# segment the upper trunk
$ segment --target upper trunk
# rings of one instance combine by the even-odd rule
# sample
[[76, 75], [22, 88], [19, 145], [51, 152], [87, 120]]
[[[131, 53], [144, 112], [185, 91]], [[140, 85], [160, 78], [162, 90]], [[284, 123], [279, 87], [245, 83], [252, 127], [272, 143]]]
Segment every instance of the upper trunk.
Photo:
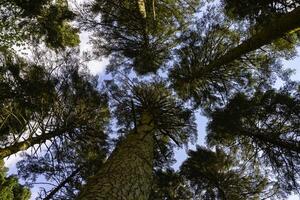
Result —
[[139, 11], [143, 18], [146, 18], [147, 17], [146, 10], [146, 5], [145, 0], [138, 0], [137, 4], [138, 2], [138, 7]]
[[153, 166], [154, 139], [153, 130], [154, 125], [150, 116], [144, 113], [141, 118], [136, 130], [128, 134], [124, 140], [119, 143], [111, 155], [97, 174], [89, 180], [84, 190], [77, 199], [80, 200], [118, 200], [122, 199], [127, 200], [148, 200], [151, 191], [153, 175], [152, 176]]
[[264, 27], [254, 35], [250, 38], [246, 40], [236, 47], [230, 50], [224, 55], [210, 63], [207, 67], [208, 70], [213, 69], [220, 66], [225, 65], [235, 60], [240, 58], [240, 57], [265, 45], [266, 45], [292, 31], [295, 29], [300, 27], [300, 7], [282, 16], [275, 20], [272, 20], [272, 23]]

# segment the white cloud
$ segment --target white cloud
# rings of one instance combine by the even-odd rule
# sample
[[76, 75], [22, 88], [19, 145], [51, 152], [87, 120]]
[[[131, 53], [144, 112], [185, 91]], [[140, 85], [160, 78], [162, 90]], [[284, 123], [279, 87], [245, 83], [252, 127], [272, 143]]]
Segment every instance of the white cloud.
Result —
[[[88, 62], [87, 63], [88, 69], [90, 70], [91, 74], [95, 75], [99, 75], [103, 74], [108, 63], [108, 59], [106, 58], [104, 58], [100, 60], [92, 60]], [[89, 41], [89, 39], [91, 35], [89, 32], [84, 32], [80, 33], [80, 50], [82, 55], [85, 52], [91, 52], [92, 50], [92, 46]]]
[[17, 153], [13, 155], [12, 155], [9, 157], [4, 159], [5, 165], [5, 167], [9, 168], [9, 173], [16, 173], [14, 172], [16, 171], [11, 169], [14, 168], [15, 164], [19, 161], [22, 160], [21, 153], [20, 151], [19, 153]]
[[94, 60], [87, 63], [89, 64], [87, 64], [89, 71], [90, 69], [91, 74], [96, 75], [98, 75], [103, 74], [108, 63], [108, 60], [106, 59], [101, 60], [103, 61], [98, 61]]

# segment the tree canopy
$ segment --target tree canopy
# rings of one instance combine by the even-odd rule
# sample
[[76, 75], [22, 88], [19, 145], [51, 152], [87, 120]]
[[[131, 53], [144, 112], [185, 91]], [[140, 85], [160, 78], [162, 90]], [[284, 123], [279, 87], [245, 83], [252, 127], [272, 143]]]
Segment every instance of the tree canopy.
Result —
[[[296, 0], [220, 0], [166, 0], [162, 1], [148, 0], [93, 0], [89, 1], [47, 0], [3, 0], [0, 4], [0, 198], [26, 200], [30, 198], [30, 188], [41, 184], [40, 193], [31, 195], [38, 199], [117, 200], [122, 199], [157, 200], [161, 199], [176, 200], [205, 199], [209, 200], [276, 199], [287, 199], [291, 193], [300, 194], [300, 134], [300, 104], [299, 83], [291, 79], [292, 71], [282, 64], [282, 60], [290, 60], [296, 57], [300, 34], [300, 2]], [[18, 175], [7, 175], [3, 160], [10, 159], [16, 154], [21, 160], [16, 164]], [[90, 61], [99, 61], [104, 58], [109, 60], [105, 74], [100, 77], [91, 74], [88, 67], [102, 67]], [[208, 118], [206, 133], [198, 131], [196, 116], [199, 112]], [[175, 150], [183, 148], [187, 151], [187, 159], [178, 164]], [[205, 142], [197, 143], [198, 136], [205, 137]], [[174, 162], [180, 167], [174, 168]]]
[[22, 186], [24, 185], [19, 184], [18, 179], [16, 176], [7, 176], [7, 169], [8, 168], [4, 167], [4, 162], [2, 159], [0, 162], [0, 199], [11, 200], [29, 200], [29, 199], [31, 195], [29, 188]]

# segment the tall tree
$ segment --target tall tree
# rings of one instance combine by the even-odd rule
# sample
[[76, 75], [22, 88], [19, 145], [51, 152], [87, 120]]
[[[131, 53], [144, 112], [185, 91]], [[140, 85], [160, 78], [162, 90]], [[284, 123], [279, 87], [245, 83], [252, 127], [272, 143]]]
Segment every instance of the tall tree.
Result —
[[253, 97], [248, 97], [243, 94], [239, 94], [234, 97], [225, 108], [218, 109], [211, 113], [211, 120], [208, 126], [208, 141], [210, 145], [222, 145], [228, 147], [234, 152], [241, 154], [243, 159], [248, 160], [256, 164], [263, 166], [261, 169], [266, 169], [271, 167], [278, 177], [277, 179], [281, 186], [287, 193], [293, 190], [298, 191], [299, 189], [298, 181], [300, 173], [299, 142], [299, 104], [299, 95], [297, 90], [295, 94], [290, 94], [286, 91], [278, 92], [271, 90], [264, 93], [260, 92], [255, 93]]
[[47, 0], [38, 1], [34, 0], [25, 1], [21, 0], [3, 0], [0, 4], [0, 28], [1, 32], [0, 37], [0, 45], [1, 49], [6, 48], [10, 48], [14, 45], [20, 46], [26, 44], [42, 40], [49, 47], [55, 49], [62, 49], [69, 46], [70, 47], [77, 46], [79, 43], [78, 29], [70, 25], [70, 21], [74, 20], [75, 14], [73, 13], [65, 2], [60, 0], [55, 2]]
[[210, 66], [220, 58], [227, 55], [227, 52], [231, 49], [235, 49], [244, 35], [243, 31], [239, 31], [243, 28], [232, 22], [225, 16], [219, 15], [219, 9], [212, 7], [205, 11], [194, 28], [184, 34], [181, 39], [183, 44], [177, 52], [176, 58], [170, 71], [169, 76], [173, 87], [181, 98], [185, 100], [192, 99], [196, 106], [201, 106], [201, 108], [210, 109], [216, 105], [222, 105], [226, 104], [228, 97], [237, 92], [250, 92], [258, 88], [267, 88], [273, 85], [274, 77], [283, 75], [280, 64], [276, 60], [277, 52], [270, 53], [260, 50], [244, 55], [240, 59], [227, 63], [225, 62], [220, 65]]
[[55, 199], [60, 200], [74, 199], [78, 194], [78, 192], [81, 188], [82, 184], [86, 181], [89, 176], [93, 176], [98, 171], [106, 157], [107, 149], [108, 144], [105, 144], [99, 130], [94, 130], [93, 134], [90, 129], [89, 133], [82, 133], [79, 137], [68, 139], [60, 137], [58, 140], [47, 145], [43, 152], [33, 156], [27, 153], [23, 160], [17, 163], [18, 174], [28, 185], [33, 186], [40, 183], [41, 176], [45, 179], [44, 183], [40, 189], [40, 199]]
[[252, 20], [259, 21], [266, 20], [265, 18], [271, 17], [275, 15], [281, 15], [291, 11], [299, 6], [300, 6], [300, 2], [297, 0], [282, 0], [284, 1], [278, 0], [252, 0], [248, 1], [244, 0], [240, 1], [234, 0], [223, 0], [223, 4], [225, 5], [225, 9], [227, 13], [230, 17], [240, 19], [244, 19], [246, 18]]
[[[0, 53], [1, 64], [0, 79], [0, 158], [31, 147], [35, 153], [28, 155], [19, 163], [20, 175], [30, 181], [43, 174], [49, 181], [58, 180], [55, 188], [40, 197], [62, 199], [181, 199], [195, 199], [199, 198], [222, 199], [264, 198], [270, 188], [263, 176], [270, 176], [269, 171], [278, 176], [278, 184], [285, 193], [298, 190], [299, 171], [298, 90], [274, 92], [270, 90], [277, 77], [288, 80], [288, 73], [280, 68], [279, 57], [293, 57], [295, 46], [299, 40], [297, 34], [299, 26], [299, 1], [279, 1], [275, 0], [259, 1], [222, 1], [228, 16], [224, 14], [222, 9], [214, 9], [208, 5], [206, 10], [197, 10], [201, 5], [198, 0], [169, 0], [165, 1], [145, 0], [96, 0], [77, 12], [79, 26], [92, 34], [93, 51], [96, 56], [110, 56], [109, 71], [115, 76], [132, 69], [139, 75], [154, 73], [166, 66], [171, 68], [167, 82], [157, 81], [160, 73], [156, 73], [155, 81], [146, 81], [151, 76], [143, 77], [142, 81], [117, 80], [116, 84], [108, 83], [106, 92], [98, 92], [96, 78], [91, 77], [83, 68], [78, 57], [66, 56], [60, 57], [60, 62], [48, 60], [54, 67], [22, 60], [4, 53], [13, 46], [15, 41], [38, 43], [42, 41], [55, 51], [64, 50], [66, 54], [73, 54], [65, 47], [78, 45], [78, 30], [69, 24], [76, 17], [65, 1], [7, 0], [0, 3]], [[193, 113], [185, 100], [192, 100], [197, 108], [205, 109], [206, 113], [211, 119], [208, 129], [208, 142], [215, 150], [200, 148], [191, 152], [180, 173], [169, 170], [173, 159], [174, 147], [186, 145], [194, 139], [196, 135]], [[114, 127], [109, 130], [110, 136], [117, 137], [113, 153], [107, 154], [107, 139], [108, 103], [114, 117], [111, 121], [118, 129], [118, 135], [114, 135]], [[39, 157], [35, 148], [46, 150], [44, 157]], [[238, 6], [249, 6], [249, 11], [237, 10]], [[236, 16], [230, 16], [230, 8], [233, 12]], [[195, 24], [193, 19], [199, 19]], [[86, 182], [82, 190], [81, 185]], [[236, 161], [234, 156], [241, 160]], [[184, 101], [179, 100], [179, 95]]]
[[184, 179], [179, 173], [174, 171], [173, 169], [167, 168], [168, 169], [160, 170], [156, 170], [154, 176], [154, 186], [149, 199], [152, 200], [159, 200], [163, 199], [168, 200], [189, 200], [193, 199], [193, 195], [192, 190]]
[[4, 167], [4, 161], [2, 160], [0, 160], [0, 199], [3, 200], [29, 200], [29, 199], [31, 195], [30, 190], [26, 187], [25, 187], [18, 183], [18, 181], [17, 177], [13, 176], [6, 177], [8, 176], [6, 174], [7, 168]]
[[258, 173], [249, 173], [246, 167], [242, 166], [230, 156], [226, 155], [223, 151], [217, 148], [216, 153], [204, 147], [198, 146], [196, 151], [189, 151], [189, 157], [182, 165], [180, 169], [182, 175], [188, 180], [195, 191], [194, 194], [194, 198], [213, 200], [219, 199], [224, 200], [261, 199], [270, 198], [276, 194], [276, 190], [274, 191], [268, 189], [268, 180]]
[[[128, 68], [132, 68], [139, 74], [146, 74], [150, 72], [155, 72], [165, 64], [170, 54], [170, 50], [176, 45], [176, 34], [180, 34], [180, 31], [187, 27], [187, 23], [198, 6], [199, 0], [162, 1], [148, 0], [125, 1], [115, 0], [95, 0], [88, 10], [82, 14], [83, 16], [82, 24], [94, 33], [92, 41], [94, 45], [94, 52], [101, 56], [110, 56], [111, 60], [109, 68], [112, 70], [118, 70], [122, 67]], [[89, 13], [91, 10], [95, 13], [93, 17]], [[99, 13], [100, 17], [100, 21], [95, 18]]]
[[116, 88], [112, 95], [117, 102], [116, 113], [120, 124], [124, 124], [127, 130], [124, 137], [117, 146], [103, 166], [95, 176], [89, 180], [87, 185], [78, 199], [118, 199], [122, 198], [127, 199], [148, 199], [153, 185], [153, 174], [155, 157], [159, 154], [159, 141], [163, 141], [163, 145], [168, 145], [172, 141], [179, 145], [186, 144], [195, 133], [195, 126], [193, 122], [192, 112], [184, 108], [182, 103], [172, 97], [170, 92], [166, 89], [163, 83], [152, 83], [135, 84], [131, 86], [131, 92]]
[[[97, 80], [84, 71], [79, 61], [71, 54], [70, 57], [64, 58], [60, 65], [61, 68], [54, 74], [53, 69], [45, 69], [41, 66], [26, 64], [18, 62], [5, 65], [3, 69], [5, 72], [1, 81], [1, 88], [3, 92], [1, 96], [2, 103], [1, 108], [3, 111], [1, 114], [1, 142], [0, 155], [2, 158], [27, 149], [37, 144], [43, 144], [48, 140], [60, 137], [72, 137], [76, 138], [82, 134], [95, 133], [95, 129], [104, 141], [106, 137], [103, 131], [107, 123], [109, 115], [106, 96], [98, 91], [97, 86]], [[54, 69], [58, 68], [55, 65]]]

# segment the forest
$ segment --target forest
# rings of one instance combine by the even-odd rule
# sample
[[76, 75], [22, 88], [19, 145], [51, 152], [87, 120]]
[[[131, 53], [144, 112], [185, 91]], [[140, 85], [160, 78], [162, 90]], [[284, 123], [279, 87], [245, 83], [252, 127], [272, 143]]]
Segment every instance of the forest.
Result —
[[[0, 0], [0, 200], [251, 200], [276, 200], [288, 199], [293, 195], [300, 196], [300, 82], [292, 79], [293, 69], [283, 66], [283, 62], [297, 58], [300, 44], [300, 0]], [[198, 113], [207, 119], [205, 132], [198, 130]], [[92, 62], [96, 68], [106, 68], [104, 73], [96, 75], [89, 70]], [[177, 152], [180, 148], [187, 152], [185, 160], [179, 164]], [[8, 160], [18, 158], [12, 174], [7, 166]], [[204, 142], [199, 143], [198, 137], [205, 138]]]

